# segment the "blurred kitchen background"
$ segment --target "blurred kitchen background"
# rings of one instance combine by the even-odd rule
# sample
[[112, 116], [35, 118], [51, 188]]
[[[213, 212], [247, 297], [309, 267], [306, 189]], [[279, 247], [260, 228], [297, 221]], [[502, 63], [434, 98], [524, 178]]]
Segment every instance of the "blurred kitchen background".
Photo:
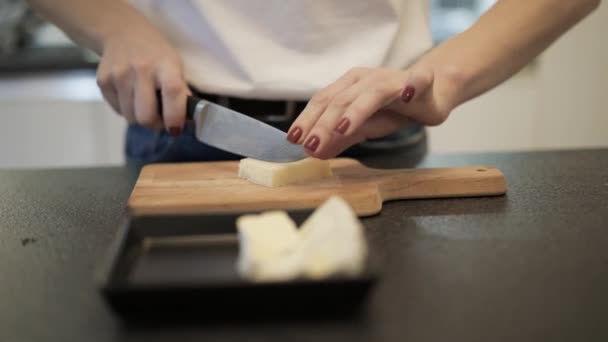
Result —
[[[95, 69], [98, 59], [94, 54], [77, 47], [56, 28], [33, 14], [21, 0], [0, 0], [0, 168], [16, 168], [116, 165], [124, 163], [123, 150], [125, 124], [103, 101], [95, 82]], [[608, 147], [608, 111], [606, 105], [608, 86], [608, 7], [604, 3], [596, 12], [563, 37], [547, 51], [510, 80], [488, 93], [458, 108], [443, 126], [430, 129], [430, 152], [504, 151], [598, 147]], [[495, 0], [430, 0], [432, 30], [436, 44], [465, 29]]]

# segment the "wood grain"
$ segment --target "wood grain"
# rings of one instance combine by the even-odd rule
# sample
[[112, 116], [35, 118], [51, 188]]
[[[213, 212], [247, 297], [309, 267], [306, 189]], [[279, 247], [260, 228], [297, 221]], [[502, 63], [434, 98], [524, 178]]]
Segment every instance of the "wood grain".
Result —
[[273, 209], [306, 209], [315, 208], [332, 195], [339, 195], [349, 202], [359, 216], [366, 216], [376, 214], [382, 209], [382, 203], [391, 200], [429, 198], [490, 196], [504, 194], [506, 190], [506, 182], [502, 173], [494, 167], [477, 166], [450, 168], [418, 169], [375, 169], [367, 168], [354, 159], [338, 158], [330, 161], [334, 176], [319, 181], [274, 188], [269, 188], [253, 184], [237, 177], [238, 162], [233, 161], [166, 164], [156, 164], [148, 165], [143, 168], [128, 202], [129, 212], [134, 215], [177, 214], [193, 214], [244, 211], [255, 211]]

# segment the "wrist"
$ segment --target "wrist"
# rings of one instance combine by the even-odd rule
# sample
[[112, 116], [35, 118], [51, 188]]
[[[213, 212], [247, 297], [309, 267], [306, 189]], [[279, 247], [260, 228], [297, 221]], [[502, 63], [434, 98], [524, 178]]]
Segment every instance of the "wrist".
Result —
[[433, 95], [438, 103], [440, 103], [443, 110], [449, 113], [455, 108], [469, 99], [467, 91], [473, 78], [473, 73], [465, 66], [447, 61], [430, 58], [428, 60], [422, 59], [416, 64], [424, 70], [431, 70], [433, 75], [432, 88]]
[[127, 24], [122, 20], [113, 19], [99, 26], [94, 35], [96, 43], [98, 47], [98, 51], [101, 55], [112, 42], [127, 39], [134, 34], [139, 34], [141, 37], [141, 33], [136, 33], [142, 31], [139, 23], [129, 23]]
[[152, 34], [157, 34], [156, 28], [141, 14], [132, 9], [130, 9], [117, 15], [112, 15], [104, 20], [97, 26], [95, 31], [93, 34], [97, 47], [96, 51], [101, 55], [105, 49], [112, 41], [128, 39], [130, 37], [136, 37], [139, 39], [146, 40]]
[[459, 37], [455, 37], [454, 39], [447, 41], [433, 49], [419, 60], [416, 64], [421, 64], [426, 68], [433, 70], [434, 83], [442, 90], [442, 95], [449, 104], [452, 109], [474, 97], [475, 95], [471, 93], [475, 86], [476, 81], [480, 72], [477, 61], [471, 61], [464, 58], [460, 58], [458, 51], [461, 48], [454, 48], [451, 46], [459, 44], [453, 40]]

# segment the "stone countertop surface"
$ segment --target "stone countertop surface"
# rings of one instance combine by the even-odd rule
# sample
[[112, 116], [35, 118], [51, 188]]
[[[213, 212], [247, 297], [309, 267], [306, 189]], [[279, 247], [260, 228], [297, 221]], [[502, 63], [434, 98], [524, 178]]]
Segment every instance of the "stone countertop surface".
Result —
[[[418, 166], [427, 167], [471, 165], [495, 165], [503, 171], [508, 180], [508, 195], [498, 197], [387, 202], [381, 214], [364, 220], [372, 256], [383, 261], [381, 278], [368, 300], [361, 315], [347, 319], [267, 321], [254, 324], [231, 323], [197, 326], [127, 326], [111, 312], [98, 292], [93, 277], [126, 213], [125, 204], [137, 175], [137, 169], [129, 167], [43, 170], [0, 170], [0, 341], [237, 341], [536, 341], [608, 341], [608, 149], [589, 150], [486, 154], [429, 155]], [[395, 167], [406, 165], [399, 157], [378, 158], [363, 161], [372, 166]]]

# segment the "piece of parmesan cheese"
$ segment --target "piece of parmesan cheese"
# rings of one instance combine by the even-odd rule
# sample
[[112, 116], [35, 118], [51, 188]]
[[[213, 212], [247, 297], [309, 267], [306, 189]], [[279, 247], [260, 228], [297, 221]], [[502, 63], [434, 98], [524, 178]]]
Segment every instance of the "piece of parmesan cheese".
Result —
[[294, 162], [288, 163], [277, 163], [262, 161], [250, 158], [245, 158], [240, 161], [239, 166], [239, 177], [247, 180], [253, 183], [269, 187], [277, 187], [291, 184], [304, 183], [332, 176], [331, 168], [328, 161], [312, 158], [308, 158]]
[[349, 205], [341, 197], [332, 197], [314, 212], [298, 230], [285, 212], [269, 212], [254, 216], [248, 215], [237, 219], [240, 245], [240, 253], [237, 267], [240, 274], [244, 277], [254, 281], [274, 281], [287, 280], [299, 277], [314, 279], [320, 279], [337, 274], [351, 276], [356, 275], [363, 271], [367, 255], [367, 247], [362, 225]]
[[271, 279], [276, 280], [292, 278], [298, 269], [288, 265], [276, 265], [276, 260], [283, 260], [293, 254], [299, 242], [299, 234], [295, 224], [285, 211], [272, 211], [256, 215], [247, 215], [239, 217], [236, 222], [237, 226], [240, 248], [237, 269], [240, 274], [250, 279]]
[[301, 242], [299, 247], [304, 258], [301, 272], [306, 278], [320, 279], [336, 274], [340, 274], [352, 276], [359, 274], [363, 270], [367, 256], [367, 247], [362, 224], [348, 203], [340, 197], [334, 196], [329, 199], [310, 216], [301, 226], [299, 230]]

